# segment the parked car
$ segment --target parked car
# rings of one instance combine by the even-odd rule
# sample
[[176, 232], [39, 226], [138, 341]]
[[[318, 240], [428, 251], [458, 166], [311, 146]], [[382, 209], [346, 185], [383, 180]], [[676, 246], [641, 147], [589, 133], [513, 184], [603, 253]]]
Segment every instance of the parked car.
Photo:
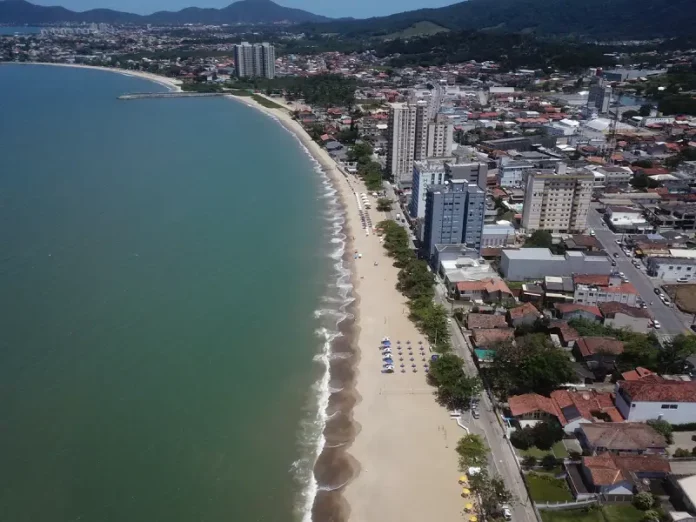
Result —
[[618, 253], [614, 253], [613, 256], [614, 258], [618, 258], [619, 256], [619, 254]]
[[509, 506], [505, 505], [503, 506], [502, 507], [502, 513], [505, 520], [510, 521], [512, 520], [512, 514], [510, 509]]
[[658, 329], [662, 328], [661, 327], [661, 323], [657, 320], [654, 320], [653, 323], [653, 328]]
[[658, 288], [654, 288], [654, 293], [658, 295], [662, 294], [661, 293], [660, 289]]
[[682, 278], [678, 278], [677, 281], [679, 283], [685, 283], [689, 281], [689, 278], [687, 277], [680, 277]]

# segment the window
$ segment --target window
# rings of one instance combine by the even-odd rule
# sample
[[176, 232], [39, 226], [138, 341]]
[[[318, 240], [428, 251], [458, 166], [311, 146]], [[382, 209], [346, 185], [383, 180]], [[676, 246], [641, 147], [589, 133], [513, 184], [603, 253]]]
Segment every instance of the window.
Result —
[[662, 404], [661, 407], [661, 409], [670, 409], [675, 410], [679, 407], [678, 406], [677, 404]]

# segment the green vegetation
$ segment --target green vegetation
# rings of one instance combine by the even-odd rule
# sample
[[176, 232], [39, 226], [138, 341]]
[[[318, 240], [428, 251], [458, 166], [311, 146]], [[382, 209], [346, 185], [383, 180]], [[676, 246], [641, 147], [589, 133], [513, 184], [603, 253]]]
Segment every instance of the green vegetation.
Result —
[[356, 162], [358, 167], [358, 174], [364, 181], [368, 190], [373, 191], [382, 189], [382, 169], [379, 163], [372, 160], [373, 148], [368, 142], [359, 142], [349, 149], [347, 155], [348, 161]]
[[595, 507], [590, 508], [566, 510], [542, 510], [540, 511], [543, 522], [606, 522], [606, 521], [601, 510]]
[[562, 428], [558, 422], [554, 421], [546, 421], [538, 423], [532, 427], [526, 427], [518, 429], [511, 434], [510, 439], [511, 443], [517, 448], [522, 450], [526, 450], [533, 446], [543, 451], [551, 450], [555, 444], [561, 441], [563, 437], [563, 432]]
[[531, 237], [527, 238], [523, 246], [525, 248], [548, 248], [550, 249], [553, 245], [552, 236], [551, 232], [544, 230], [537, 230], [531, 234]]
[[696, 160], [696, 147], [686, 147], [676, 155], [669, 158], [665, 161], [666, 165], [671, 168], [676, 168], [677, 166], [685, 161], [692, 161]]
[[433, 22], [425, 21], [417, 22], [410, 26], [400, 31], [389, 34], [384, 37], [385, 40], [389, 40], [393, 39], [402, 38], [406, 39], [419, 36], [427, 36], [443, 32], [447, 32], [450, 30]]
[[503, 480], [498, 476], [491, 477], [486, 469], [482, 468], [479, 472], [474, 475], [469, 477], [470, 489], [477, 493], [479, 498], [479, 513], [482, 519], [494, 520], [500, 518], [502, 506], [508, 504], [513, 500], [513, 496], [506, 488]]
[[277, 109], [286, 110], [286, 108], [264, 97], [257, 94], [252, 94], [251, 97], [254, 101], [267, 108], [273, 109]]
[[551, 452], [542, 450], [533, 446], [525, 450], [520, 450], [519, 453], [524, 456], [533, 457], [537, 459], [541, 459], [548, 455], [552, 454], [556, 458], [566, 458], [569, 454], [562, 441], [554, 443], [550, 451]]
[[658, 102], [658, 108], [661, 113], [671, 115], [673, 114], [696, 115], [696, 99], [691, 95], [671, 95], [663, 98]]
[[340, 107], [351, 108], [355, 100], [355, 91], [357, 84], [355, 79], [335, 74], [322, 74], [320, 75], [304, 77], [296, 76], [280, 77], [271, 79], [259, 78], [239, 79], [234, 83], [234, 87], [258, 90], [270, 94], [274, 92], [284, 92], [287, 100], [303, 99], [306, 103], [326, 108], [333, 107]]
[[222, 84], [215, 83], [193, 82], [186, 82], [181, 85], [182, 90], [187, 92], [210, 93], [219, 93], [223, 92], [223, 88]]
[[673, 428], [671, 424], [664, 420], [658, 419], [648, 420], [647, 423], [649, 425], [656, 431], [660, 434], [664, 436], [668, 444], [673, 444]]
[[564, 479], [557, 479], [546, 474], [530, 472], [525, 477], [532, 500], [536, 502], [546, 502], [569, 501], [573, 499], [572, 495], [566, 482]]
[[431, 363], [427, 379], [430, 385], [437, 386], [436, 397], [439, 404], [453, 410], [457, 409], [462, 410], [469, 408], [471, 399], [479, 395], [482, 389], [481, 381], [477, 378], [467, 377], [463, 370], [464, 361], [454, 354], [446, 353]]
[[484, 370], [493, 390], [503, 399], [509, 395], [533, 392], [543, 394], [547, 394], [556, 389], [562, 384], [575, 381], [575, 375], [570, 362], [566, 354], [555, 346], [545, 334], [529, 334], [516, 338], [515, 345], [510, 341], [502, 342], [493, 347], [496, 353], [493, 361], [490, 367]]
[[638, 510], [645, 511], [651, 508], [655, 503], [655, 499], [651, 493], [643, 491], [636, 494], [633, 498], [633, 504]]
[[410, 249], [408, 235], [405, 229], [392, 220], [388, 220], [377, 224], [384, 234], [384, 245], [390, 257], [394, 258], [394, 266], [399, 268], [397, 287], [409, 300], [410, 317], [434, 347], [434, 350], [445, 353], [450, 350], [449, 339], [449, 331], [447, 325], [447, 313], [442, 305], [437, 305], [433, 302], [434, 292], [434, 276], [428, 269], [426, 262], [417, 259], [415, 253]]
[[491, 451], [485, 444], [481, 436], [473, 434], [468, 434], [458, 441], [456, 450], [459, 456], [459, 467], [460, 471], [465, 472], [471, 467], [481, 467], [486, 465], [488, 455]]
[[393, 200], [392, 200], [388, 198], [379, 198], [377, 201], [377, 210], [380, 211], [386, 212], [391, 211], [393, 204]]
[[633, 176], [629, 183], [635, 188], [638, 189], [655, 188], [659, 186], [659, 183], [648, 176], [645, 173], [641, 172], [638, 174]]

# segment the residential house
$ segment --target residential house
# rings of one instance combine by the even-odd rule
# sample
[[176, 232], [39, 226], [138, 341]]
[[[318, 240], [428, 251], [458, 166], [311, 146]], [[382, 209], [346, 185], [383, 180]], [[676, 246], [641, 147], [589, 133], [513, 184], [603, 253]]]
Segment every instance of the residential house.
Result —
[[606, 302], [620, 302], [632, 306], [636, 306], [639, 296], [637, 289], [630, 283], [622, 281], [618, 274], [606, 275], [596, 275], [576, 274], [574, 277], [575, 288], [574, 301], [580, 304], [595, 305]]
[[472, 331], [472, 339], [476, 348], [479, 349], [489, 350], [496, 347], [494, 346], [501, 342], [509, 341], [514, 339], [514, 328], [494, 328], [486, 329], [482, 328], [480, 329], [476, 329]]
[[602, 316], [600, 309], [596, 306], [571, 303], [555, 303], [554, 306], [557, 316], [567, 321], [575, 319], [582, 319], [593, 322], [601, 322]]
[[573, 435], [583, 424], [609, 420], [615, 422], [622, 422], [623, 418], [615, 406], [612, 393], [600, 393], [596, 391], [581, 391], [555, 390], [549, 396], [560, 412], [559, 421], [566, 433]]
[[557, 335], [562, 345], [567, 348], [572, 348], [580, 337], [579, 333], [565, 321], [561, 320], [552, 320], [549, 324], [549, 332], [553, 335]]
[[511, 326], [516, 327], [523, 325], [531, 325], [535, 323], [538, 318], [539, 320], [542, 316], [538, 309], [530, 303], [523, 303], [522, 305], [508, 310], [508, 321]]
[[577, 436], [582, 446], [594, 455], [608, 452], [618, 454], [665, 454], [668, 446], [666, 439], [648, 424], [631, 422], [601, 422], [603, 423], [584, 424], [578, 428]]
[[670, 464], [664, 457], [657, 455], [617, 455], [610, 453], [604, 453], [600, 455], [585, 457], [582, 460], [581, 470], [589, 489], [594, 492], [605, 495], [633, 495], [637, 483], [644, 479], [665, 478], [670, 471]]
[[657, 256], [653, 257], [648, 257], [647, 266], [648, 275], [662, 279], [666, 281], [675, 281], [678, 279], [684, 279], [693, 280], [696, 273], [696, 259], [692, 258], [660, 257]]
[[604, 319], [604, 324], [618, 329], [627, 328], [633, 331], [648, 334], [652, 320], [648, 309], [633, 307], [623, 303], [617, 302], [608, 302], [598, 304]]
[[510, 396], [508, 399], [508, 404], [511, 414], [519, 423], [521, 427], [533, 426], [539, 422], [556, 419], [560, 416], [560, 412], [555, 402], [549, 398], [534, 393], [522, 394], [524, 395]]
[[593, 370], [599, 368], [600, 366], [609, 367], [613, 366], [616, 358], [619, 354], [623, 353], [624, 343], [613, 338], [597, 336], [598, 337], [581, 337], [576, 344], [576, 350], [578, 358], [582, 359], [589, 369]]
[[574, 250], [586, 252], [599, 252], [603, 250], [601, 243], [597, 239], [596, 237], [588, 235], [574, 235], [564, 241], [564, 245], [567, 250]]
[[642, 367], [638, 367], [634, 370], [632, 370], [622, 373], [622, 380], [627, 381], [634, 381], [639, 380], [646, 377], [656, 378], [658, 380], [662, 379], [650, 370]]
[[508, 325], [505, 316], [499, 315], [476, 313], [469, 313], [467, 317], [467, 328], [470, 330], [479, 329], [508, 328]]
[[625, 418], [629, 421], [645, 421], [653, 419], [661, 419], [673, 424], [682, 424], [696, 422], [696, 382], [690, 381], [675, 381], [659, 380], [652, 378], [643, 378], [635, 381], [619, 381], [616, 385], [616, 406]]
[[491, 278], [488, 278], [476, 281], [460, 281], [456, 283], [454, 294], [455, 298], [466, 301], [480, 301], [488, 303], [494, 302], [498, 303], [510, 299], [514, 299], [513, 295], [507, 285], [502, 279]]

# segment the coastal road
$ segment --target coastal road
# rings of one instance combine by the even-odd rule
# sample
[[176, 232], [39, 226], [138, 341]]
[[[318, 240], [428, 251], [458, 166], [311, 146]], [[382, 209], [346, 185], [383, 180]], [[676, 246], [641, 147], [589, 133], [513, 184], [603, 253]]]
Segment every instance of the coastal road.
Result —
[[[502, 477], [508, 489], [514, 495], [515, 500], [511, 505], [514, 522], [537, 522], [534, 510], [529, 499], [520, 471], [516, 463], [517, 458], [506, 438], [502, 427], [487, 393], [484, 391], [481, 395], [481, 401], [479, 405], [480, 419], [474, 419], [469, 411], [464, 415], [463, 422], [472, 432], [484, 437], [491, 451], [489, 462], [489, 469]], [[451, 327], [451, 333], [452, 343], [457, 353], [465, 362], [465, 371], [470, 376], [478, 376], [478, 371], [474, 363], [468, 343], [457, 322], [453, 321]]]
[[[661, 286], [661, 280], [649, 277], [646, 272], [646, 267], [639, 261], [640, 268], [636, 268], [631, 261], [635, 258], [629, 258], [615, 241], [622, 238], [621, 234], [614, 234], [604, 223], [602, 214], [598, 213], [595, 207], [591, 207], [588, 217], [588, 225], [595, 231], [596, 237], [610, 256], [617, 262], [616, 270], [623, 272], [638, 291], [642, 299], [647, 305], [653, 317], [661, 323], [662, 328], [656, 331], [657, 336], [674, 335], [684, 332], [687, 328], [684, 317], [676, 309], [663, 304], [654, 291]], [[618, 253], [618, 257], [613, 256]]]

